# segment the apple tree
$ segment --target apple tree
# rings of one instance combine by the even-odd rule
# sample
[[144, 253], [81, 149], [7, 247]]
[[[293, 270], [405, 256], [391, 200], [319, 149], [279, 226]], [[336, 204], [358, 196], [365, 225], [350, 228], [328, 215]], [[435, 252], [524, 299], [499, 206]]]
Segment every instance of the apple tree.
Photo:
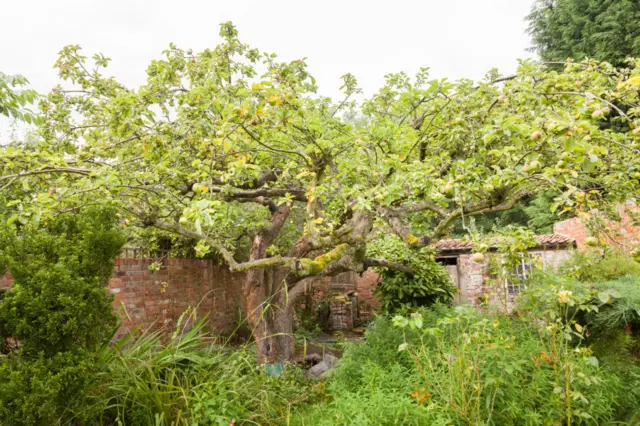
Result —
[[[640, 189], [640, 118], [638, 114], [640, 63], [633, 70], [618, 70], [597, 62], [569, 63], [561, 73], [531, 62], [522, 63], [516, 75], [503, 77], [492, 71], [481, 82], [430, 80], [426, 68], [413, 77], [403, 74], [389, 74], [381, 90], [360, 104], [355, 102], [359, 91], [354, 76], [343, 76], [343, 98], [337, 103], [317, 93], [317, 85], [304, 60], [285, 62], [241, 43], [232, 23], [221, 25], [222, 44], [199, 53], [172, 46], [148, 66], [146, 83], [133, 89], [104, 74], [110, 60], [99, 54], [88, 60], [77, 45], [64, 48], [57, 63], [62, 83], [41, 100], [37, 140], [26, 148], [1, 148], [0, 188], [12, 198], [1, 207], [14, 223], [107, 202], [119, 204], [125, 225], [158, 230], [193, 240], [200, 255], [213, 253], [233, 271], [247, 272], [242, 296], [256, 343], [259, 362], [280, 362], [293, 357], [292, 308], [307, 279], [373, 267], [419, 277], [422, 271], [384, 247], [397, 247], [398, 241], [428, 262], [432, 243], [447, 236], [456, 220], [511, 209], [522, 198], [549, 188], [561, 194], [554, 202], [554, 209], [582, 209], [599, 202], [625, 200]], [[356, 127], [342, 115], [356, 109], [362, 115]], [[239, 253], [238, 246], [248, 241], [248, 254]], [[604, 121], [617, 123], [616, 127], [601, 125]]]

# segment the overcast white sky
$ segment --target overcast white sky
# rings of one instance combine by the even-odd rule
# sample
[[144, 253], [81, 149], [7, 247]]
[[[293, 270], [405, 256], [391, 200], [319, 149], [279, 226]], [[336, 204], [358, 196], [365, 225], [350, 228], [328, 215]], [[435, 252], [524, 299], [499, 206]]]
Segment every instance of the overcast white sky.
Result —
[[[229, 19], [235, 23], [244, 42], [265, 51], [272, 52], [287, 60], [307, 57], [311, 73], [316, 77], [322, 94], [336, 96], [340, 83], [339, 77], [348, 71], [355, 75], [367, 95], [381, 85], [385, 73], [401, 71], [414, 72], [421, 66], [431, 67], [433, 77], [480, 78], [494, 66], [506, 74], [516, 69], [517, 59], [531, 56], [525, 49], [530, 45], [524, 19], [534, 0], [324, 0], [312, 2], [301, 0], [153, 0], [0, 0], [0, 71], [9, 74], [23, 74], [37, 91], [46, 92], [57, 83], [57, 75], [52, 68], [58, 51], [66, 44], [81, 44], [87, 56], [100, 52], [113, 59], [108, 71], [128, 86], [144, 82], [146, 65], [172, 42], [183, 48], [203, 49], [218, 44], [218, 24]], [[0, 124], [0, 134], [6, 132], [6, 125]]]

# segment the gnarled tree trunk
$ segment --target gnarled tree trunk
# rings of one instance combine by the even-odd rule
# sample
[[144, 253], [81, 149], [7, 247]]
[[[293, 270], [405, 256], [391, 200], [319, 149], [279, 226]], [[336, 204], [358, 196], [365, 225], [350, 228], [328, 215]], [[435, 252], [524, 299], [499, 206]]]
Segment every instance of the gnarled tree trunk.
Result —
[[[259, 364], [273, 364], [292, 360], [295, 352], [295, 343], [293, 335], [293, 312], [294, 300], [286, 296], [286, 273], [280, 268], [256, 268], [248, 271], [244, 291], [245, 304], [249, 324], [256, 344], [257, 360]], [[250, 261], [266, 258], [268, 248], [276, 237], [287, 219], [291, 208], [289, 204], [284, 204], [272, 210], [272, 217], [270, 223], [253, 238], [250, 254]]]
[[295, 341], [293, 335], [293, 314], [295, 301], [299, 295], [293, 293], [286, 295], [284, 288], [285, 283], [281, 280], [275, 284], [276, 292], [270, 292], [270, 275], [279, 276], [278, 271], [251, 270], [248, 274], [248, 278], [245, 287], [245, 300], [249, 323], [251, 327], [256, 346], [257, 363], [262, 364], [274, 364], [293, 360], [295, 353]]

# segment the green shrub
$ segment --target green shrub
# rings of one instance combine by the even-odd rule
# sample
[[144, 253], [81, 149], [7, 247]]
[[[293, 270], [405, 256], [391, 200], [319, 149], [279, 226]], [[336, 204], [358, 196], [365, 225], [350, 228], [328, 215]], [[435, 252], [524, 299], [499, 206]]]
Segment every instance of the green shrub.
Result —
[[111, 209], [89, 209], [77, 214], [63, 214], [41, 226], [29, 225], [19, 229], [7, 226], [0, 233], [0, 264], [12, 274], [15, 283], [4, 295], [0, 303], [0, 324], [1, 342], [13, 341], [18, 348], [3, 348], [8, 354], [0, 359], [0, 425], [52, 425], [64, 423], [64, 419], [71, 417], [96, 377], [97, 369], [96, 359], [98, 349], [112, 334], [116, 321], [105, 287], [113, 269], [113, 258], [119, 254], [125, 238], [121, 232], [115, 212]]
[[616, 252], [608, 253], [604, 253], [594, 250], [592, 251], [578, 251], [573, 254], [572, 258], [561, 267], [560, 272], [565, 275], [578, 281], [589, 283], [614, 280], [627, 275], [640, 275], [640, 263], [636, 261], [633, 257], [627, 254]]
[[622, 330], [595, 335], [591, 340], [591, 347], [603, 366], [603, 373], [619, 379], [621, 391], [616, 401], [616, 412], [614, 417], [620, 421], [635, 425], [640, 424], [640, 407], [638, 403], [640, 399], [640, 358], [637, 352], [640, 343], [640, 339]]
[[120, 230], [113, 210], [89, 210], [81, 214], [60, 216], [47, 225], [39, 228], [29, 226], [16, 233], [6, 233], [0, 253], [4, 263], [13, 276], [14, 284], [6, 294], [0, 306], [0, 321], [3, 332], [21, 342], [21, 357], [36, 356], [41, 353], [49, 355], [77, 348], [97, 348], [110, 333], [116, 322], [111, 306], [111, 299], [104, 289], [113, 270], [113, 258], [118, 255], [125, 240]]
[[414, 392], [417, 404], [421, 402], [431, 410], [447, 414], [451, 424], [548, 424], [571, 421], [575, 424], [606, 421], [612, 418], [619, 387], [618, 379], [601, 375], [596, 360], [589, 349], [568, 347], [568, 331], [563, 322], [545, 322], [545, 326], [531, 327], [538, 321], [544, 321], [541, 316], [521, 321], [502, 314], [483, 315], [470, 308], [460, 307], [438, 321], [437, 327], [424, 327], [420, 314], [395, 320], [401, 326], [412, 326], [423, 332], [421, 344], [408, 345], [406, 349], [410, 354], [422, 379], [421, 388]]
[[613, 281], [601, 282], [594, 283], [591, 287], [599, 296], [599, 308], [597, 312], [591, 312], [587, 319], [588, 323], [594, 333], [618, 332], [626, 329], [630, 330], [640, 331], [640, 275], [633, 276], [628, 275]]
[[595, 354], [601, 361], [606, 371], [610, 374], [620, 378], [622, 391], [617, 401], [616, 418], [625, 421], [629, 424], [640, 424], [640, 408], [638, 404], [640, 400], [640, 276], [628, 275], [613, 281], [593, 283], [589, 288], [593, 295], [592, 303], [597, 304], [598, 309], [589, 313], [584, 319], [590, 336], [587, 341], [591, 346]]
[[450, 303], [458, 290], [452, 284], [450, 275], [444, 267], [435, 261], [434, 249], [432, 247], [412, 248], [407, 247], [407, 244], [396, 237], [381, 236], [368, 246], [368, 256], [382, 258], [409, 266], [413, 271], [412, 275], [397, 270], [383, 267], [376, 268], [382, 277], [381, 281], [375, 288], [375, 295], [382, 301], [383, 309], [388, 312], [393, 312], [404, 309], [430, 306], [437, 303]]
[[[416, 425], [427, 424], [431, 417], [412, 401], [409, 395], [418, 385], [420, 379], [416, 372], [411, 359], [407, 352], [399, 353], [398, 346], [406, 340], [414, 342], [420, 342], [419, 334], [408, 329], [404, 335], [394, 326], [390, 317], [386, 315], [378, 315], [365, 332], [366, 344], [348, 344], [343, 357], [327, 385], [329, 400], [323, 404], [302, 407], [292, 413], [291, 424], [310, 425], [363, 425], [396, 424]], [[432, 310], [425, 310], [425, 323], [434, 323], [448, 309], [437, 304]]]
[[61, 352], [50, 356], [41, 355], [36, 359], [25, 360], [13, 355], [0, 362], [0, 379], [3, 383], [0, 387], [0, 425], [51, 425], [64, 424], [66, 418], [74, 417], [73, 411], [82, 405], [85, 393], [89, 387], [95, 383], [95, 375], [98, 370], [95, 355], [79, 352]]

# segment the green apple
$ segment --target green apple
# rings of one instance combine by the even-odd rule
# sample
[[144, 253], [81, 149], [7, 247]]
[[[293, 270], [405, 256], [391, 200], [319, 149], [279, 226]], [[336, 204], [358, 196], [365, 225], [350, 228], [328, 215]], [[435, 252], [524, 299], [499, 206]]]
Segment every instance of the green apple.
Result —
[[587, 246], [594, 247], [598, 246], [599, 243], [597, 238], [595, 237], [588, 237], [587, 239], [586, 237], [585, 243]]

